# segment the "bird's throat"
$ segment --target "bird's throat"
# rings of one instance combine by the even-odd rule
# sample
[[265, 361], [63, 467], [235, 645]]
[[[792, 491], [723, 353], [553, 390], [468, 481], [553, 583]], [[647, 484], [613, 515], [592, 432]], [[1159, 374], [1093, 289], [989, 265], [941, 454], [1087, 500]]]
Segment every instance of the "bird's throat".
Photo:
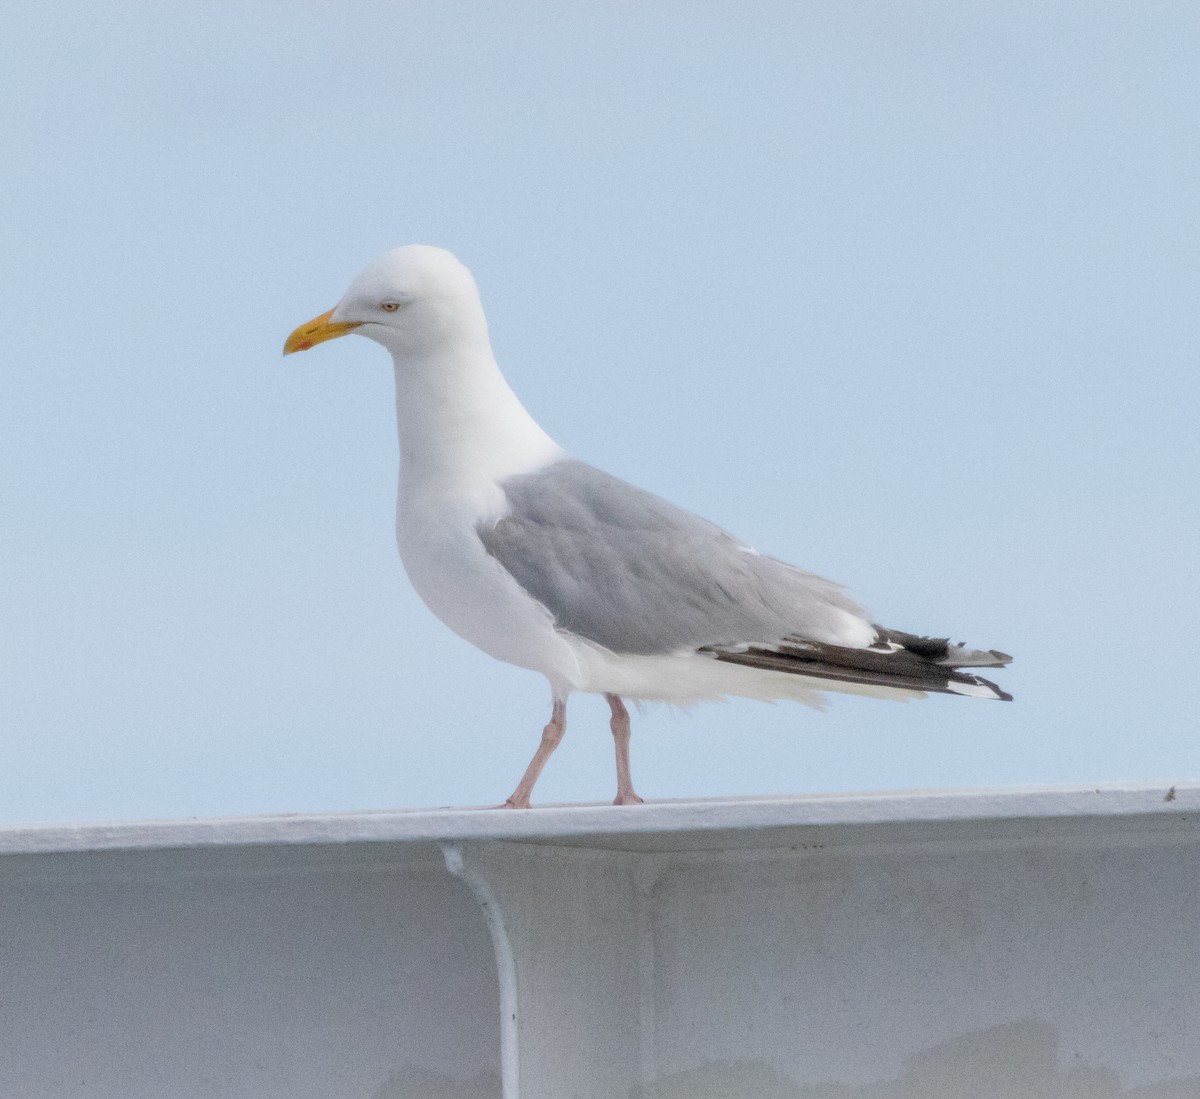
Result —
[[501, 375], [489, 348], [464, 348], [457, 352], [419, 362], [395, 354], [397, 424], [401, 459], [401, 481], [413, 476], [443, 484], [448, 491], [486, 481], [493, 484], [509, 476], [539, 468], [563, 453], [526, 410]]

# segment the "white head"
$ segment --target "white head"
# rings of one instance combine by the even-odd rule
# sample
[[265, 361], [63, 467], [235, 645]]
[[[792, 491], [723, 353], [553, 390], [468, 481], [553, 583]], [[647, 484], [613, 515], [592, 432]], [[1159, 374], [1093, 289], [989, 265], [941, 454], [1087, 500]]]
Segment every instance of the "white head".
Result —
[[369, 337], [393, 352], [402, 465], [414, 485], [432, 468], [440, 478], [473, 483], [482, 494], [478, 502], [482, 512], [496, 505], [496, 479], [537, 468], [562, 455], [562, 451], [531, 418], [503, 378], [492, 355], [479, 295], [470, 272], [447, 250], [422, 245], [410, 245], [392, 250], [360, 272], [336, 307], [295, 330], [285, 343], [284, 354], [300, 351], [353, 331]]
[[470, 272], [449, 250], [425, 245], [408, 245], [391, 250], [360, 272], [335, 308], [293, 331], [284, 346], [285, 355], [354, 331], [382, 344], [399, 357], [434, 354], [464, 343], [487, 342], [487, 329], [476, 285]]

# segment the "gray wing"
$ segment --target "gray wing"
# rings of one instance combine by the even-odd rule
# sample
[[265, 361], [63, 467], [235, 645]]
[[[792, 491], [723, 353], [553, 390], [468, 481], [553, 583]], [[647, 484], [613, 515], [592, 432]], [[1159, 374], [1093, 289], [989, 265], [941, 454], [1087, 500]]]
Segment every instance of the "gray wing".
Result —
[[751, 550], [720, 527], [582, 462], [566, 459], [535, 473], [511, 478], [502, 484], [510, 513], [477, 529], [486, 550], [553, 616], [557, 626], [621, 654], [649, 655], [701, 650], [722, 661], [830, 681], [1006, 699], [1012, 697], [988, 680], [957, 668], [1005, 666], [1012, 658], [994, 650], [981, 651], [874, 625], [872, 643], [844, 644], [848, 614], [869, 625], [869, 617], [837, 584]]
[[835, 643], [846, 630], [846, 612], [866, 621], [866, 614], [836, 584], [749, 549], [720, 527], [582, 462], [569, 459], [502, 483], [510, 513], [478, 530], [485, 547], [525, 590], [549, 610], [558, 626], [618, 653], [645, 655], [753, 644], [772, 645], [792, 636]]

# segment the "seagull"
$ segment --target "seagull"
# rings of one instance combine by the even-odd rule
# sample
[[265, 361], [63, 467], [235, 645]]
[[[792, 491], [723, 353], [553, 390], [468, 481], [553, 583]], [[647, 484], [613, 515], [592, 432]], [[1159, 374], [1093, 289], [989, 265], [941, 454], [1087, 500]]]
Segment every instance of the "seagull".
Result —
[[470, 271], [449, 250], [412, 244], [388, 252], [359, 273], [336, 307], [294, 330], [284, 345], [285, 356], [353, 332], [386, 347], [394, 361], [400, 460], [396, 535], [402, 564], [421, 599], [452, 631], [499, 660], [537, 671], [549, 681], [552, 705], [537, 751], [504, 807], [529, 808], [535, 783], [565, 733], [567, 700], [574, 691], [603, 694], [611, 710], [617, 777], [616, 805], [638, 804], [630, 769], [630, 716], [624, 700], [686, 704], [732, 696], [795, 701], [821, 709], [827, 691], [911, 700], [930, 692], [1011, 700], [996, 684], [961, 669], [1003, 667], [1009, 655], [882, 627], [837, 584], [757, 551], [715, 524], [571, 456], [536, 423], [505, 380], [494, 358], [479, 293]]

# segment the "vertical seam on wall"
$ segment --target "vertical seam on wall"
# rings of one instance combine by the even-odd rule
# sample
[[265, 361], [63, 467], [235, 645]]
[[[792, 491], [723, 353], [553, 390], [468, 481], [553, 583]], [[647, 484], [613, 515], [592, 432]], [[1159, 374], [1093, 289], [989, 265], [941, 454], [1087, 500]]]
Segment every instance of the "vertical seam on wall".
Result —
[[640, 1055], [641, 1099], [654, 1099], [657, 1090], [656, 995], [654, 916], [653, 910], [654, 890], [665, 869], [669, 857], [658, 854], [638, 854], [635, 858], [632, 870], [636, 909], [637, 931], [638, 996]]

